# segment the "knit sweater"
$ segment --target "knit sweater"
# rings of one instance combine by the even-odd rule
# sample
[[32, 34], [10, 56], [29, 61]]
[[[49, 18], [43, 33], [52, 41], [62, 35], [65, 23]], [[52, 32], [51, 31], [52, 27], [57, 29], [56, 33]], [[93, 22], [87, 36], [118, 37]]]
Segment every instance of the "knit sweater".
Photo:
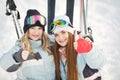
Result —
[[[103, 52], [100, 50], [94, 45], [93, 44], [93, 48], [87, 53], [81, 53], [83, 54], [78, 53], [77, 57], [77, 61], [78, 75], [78, 80], [85, 80], [83, 76], [83, 71], [85, 67], [86, 64], [88, 64], [90, 68], [91, 67], [93, 69], [98, 69], [100, 71], [104, 65], [106, 60], [104, 56], [103, 57]], [[67, 68], [66, 61], [64, 61], [60, 60], [60, 68], [61, 76], [62, 80], [67, 80], [67, 74], [66, 71], [67, 73]]]
[[[32, 40], [30, 40], [30, 42], [32, 46], [33, 51], [34, 53], [38, 53], [41, 57], [38, 59], [33, 58], [22, 62], [23, 63], [19, 62], [16, 62], [14, 58], [13, 59], [13, 55], [21, 49], [21, 44], [20, 40], [17, 40], [14, 47], [7, 52], [8, 53], [3, 54], [3, 55], [0, 60], [0, 65], [4, 70], [8, 71], [9, 70], [7, 69], [12, 69], [9, 71], [13, 72], [11, 70], [13, 70], [13, 67], [15, 70], [16, 66], [15, 65], [19, 66], [18, 70], [17, 68], [16, 71], [17, 69], [18, 79], [16, 80], [22, 80], [20, 79], [25, 80], [55, 80], [55, 70], [53, 58], [53, 55], [50, 55], [45, 51], [41, 48], [42, 41], [40, 40], [36, 41]], [[9, 67], [13, 66], [12, 67], [12, 68]]]

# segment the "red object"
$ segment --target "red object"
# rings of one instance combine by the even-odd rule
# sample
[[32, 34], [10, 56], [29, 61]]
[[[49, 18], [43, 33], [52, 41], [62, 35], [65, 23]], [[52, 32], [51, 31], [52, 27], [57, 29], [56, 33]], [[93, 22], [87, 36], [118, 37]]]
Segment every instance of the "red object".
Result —
[[77, 40], [78, 44], [77, 51], [80, 55], [81, 54], [89, 52], [92, 48], [92, 43], [90, 43], [86, 40], [81, 38]]

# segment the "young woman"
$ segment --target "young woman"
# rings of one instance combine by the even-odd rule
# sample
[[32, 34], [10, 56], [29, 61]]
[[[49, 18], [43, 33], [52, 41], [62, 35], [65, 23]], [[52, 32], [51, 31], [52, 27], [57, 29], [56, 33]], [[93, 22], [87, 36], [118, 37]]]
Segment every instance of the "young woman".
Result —
[[[85, 80], [83, 76], [83, 71], [86, 64], [87, 64], [92, 68], [98, 69], [100, 70], [104, 64], [104, 60], [105, 60], [101, 52], [102, 51], [99, 51], [95, 45], [93, 45], [89, 40], [89, 42], [83, 38], [77, 39], [75, 34], [74, 36], [74, 29], [73, 29], [69, 19], [69, 17], [65, 16], [59, 16], [55, 18], [54, 21], [51, 26], [51, 29], [54, 35], [55, 40], [55, 44], [52, 47], [52, 51], [54, 56], [55, 68], [56, 76], [56, 80]], [[92, 76], [87, 78], [87, 80], [94, 80], [101, 75], [98, 73], [96, 73]]]
[[55, 80], [55, 73], [53, 57], [52, 58], [51, 52], [49, 48], [50, 44], [50, 40], [48, 36], [46, 34], [44, 30], [44, 28], [46, 24], [46, 20], [44, 16], [40, 14], [37, 10], [33, 9], [29, 9], [25, 18], [24, 25], [24, 29], [23, 27], [24, 33], [23, 37], [19, 40], [17, 40], [15, 46], [2, 56], [0, 60], [0, 66], [4, 69], [9, 72], [12, 72], [18, 70], [18, 76], [17, 80]]

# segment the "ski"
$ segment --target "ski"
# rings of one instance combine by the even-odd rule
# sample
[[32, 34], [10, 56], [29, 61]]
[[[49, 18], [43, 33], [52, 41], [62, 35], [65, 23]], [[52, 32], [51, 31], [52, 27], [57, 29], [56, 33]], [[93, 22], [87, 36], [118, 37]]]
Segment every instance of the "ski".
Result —
[[53, 21], [53, 20], [55, 16], [55, 0], [48, 0], [48, 32], [47, 30], [48, 34], [52, 34], [51, 30], [51, 26], [50, 26]]
[[71, 25], [73, 23], [73, 19], [74, 7], [74, 0], [67, 0], [66, 7], [66, 14], [70, 19]]

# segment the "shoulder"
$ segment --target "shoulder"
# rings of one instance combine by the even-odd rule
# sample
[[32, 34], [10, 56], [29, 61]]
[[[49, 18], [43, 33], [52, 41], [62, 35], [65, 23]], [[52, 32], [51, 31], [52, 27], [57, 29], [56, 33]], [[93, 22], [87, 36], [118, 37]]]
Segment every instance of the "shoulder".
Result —
[[54, 35], [51, 34], [50, 36], [48, 33], [48, 37], [50, 40], [50, 45], [53, 45], [55, 41], [54, 39]]
[[19, 38], [17, 41], [16, 39], [15, 46], [21, 46], [21, 40]]

